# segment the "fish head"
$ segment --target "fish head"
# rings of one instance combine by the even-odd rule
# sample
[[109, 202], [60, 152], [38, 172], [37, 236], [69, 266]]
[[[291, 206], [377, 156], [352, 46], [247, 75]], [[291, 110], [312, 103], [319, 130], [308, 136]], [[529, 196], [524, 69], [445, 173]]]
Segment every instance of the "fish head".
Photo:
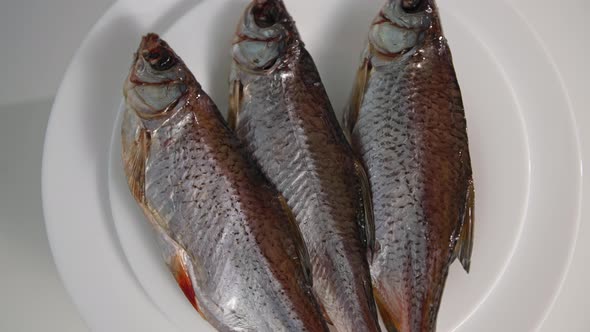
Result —
[[232, 54], [234, 61], [234, 65], [240, 69], [255, 73], [267, 73], [274, 70], [289, 59], [290, 50], [301, 41], [293, 20], [289, 14], [282, 0], [253, 0], [246, 9], [238, 25], [235, 38], [233, 43]]
[[189, 81], [193, 79], [188, 69], [182, 61], [168, 45], [157, 34], [149, 34], [143, 37], [140, 45], [135, 55], [131, 70], [124, 87], [124, 94], [129, 104], [141, 118], [148, 119], [163, 116], [176, 106], [181, 98], [187, 94]]
[[377, 17], [373, 22], [370, 30], [369, 37], [370, 45], [377, 53], [388, 56], [394, 56], [405, 53], [416, 46], [424, 37], [424, 33], [430, 28], [435, 20], [436, 10], [435, 6], [432, 0], [388, 0]]

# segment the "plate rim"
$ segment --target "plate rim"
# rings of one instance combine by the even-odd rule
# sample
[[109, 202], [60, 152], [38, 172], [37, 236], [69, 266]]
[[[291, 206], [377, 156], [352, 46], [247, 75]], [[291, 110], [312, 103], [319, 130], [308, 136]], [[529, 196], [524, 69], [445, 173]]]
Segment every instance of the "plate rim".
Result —
[[[61, 279], [69, 295], [73, 300], [84, 319], [88, 323], [93, 320], [88, 318], [88, 313], [81, 311], [83, 306], [71, 288], [71, 284], [66, 281], [71, 278], [64, 274], [68, 262], [64, 262], [63, 254], [57, 254], [64, 251], [59, 246], [58, 236], [51, 224], [57, 222], [53, 218], [47, 197], [50, 196], [49, 186], [48, 161], [48, 147], [52, 141], [51, 136], [54, 129], [60, 127], [55, 124], [59, 113], [59, 107], [63, 101], [66, 86], [65, 82], [73, 71], [82, 52], [91, 42], [108, 17], [118, 10], [124, 9], [124, 4], [128, 0], [120, 0], [111, 5], [94, 25], [74, 55], [70, 64], [63, 77], [53, 105], [46, 132], [43, 153], [42, 180], [42, 192], [44, 217], [51, 251]], [[543, 324], [553, 307], [562, 288], [571, 267], [577, 241], [579, 240], [577, 231], [581, 223], [583, 202], [589, 199], [583, 195], [583, 182], [579, 187], [579, 203], [576, 233], [574, 242], [569, 250], [568, 261], [562, 276], [559, 288], [552, 301], [552, 306], [547, 309], [543, 319], [539, 324]], [[571, 120], [576, 131], [575, 136], [578, 144], [577, 149], [580, 162], [580, 169], [583, 170], [583, 162], [588, 153], [584, 153], [580, 140], [579, 130], [581, 129], [581, 120], [576, 115], [576, 111], [567, 97], [566, 99], [569, 107], [568, 112], [571, 116]], [[550, 71], [560, 80], [559, 84], [563, 93], [567, 95], [566, 87], [558, 67], [548, 50], [544, 49], [546, 57], [554, 64]], [[534, 34], [537, 43], [544, 45], [536, 31], [513, 5], [508, 4], [527, 24], [529, 31]]]

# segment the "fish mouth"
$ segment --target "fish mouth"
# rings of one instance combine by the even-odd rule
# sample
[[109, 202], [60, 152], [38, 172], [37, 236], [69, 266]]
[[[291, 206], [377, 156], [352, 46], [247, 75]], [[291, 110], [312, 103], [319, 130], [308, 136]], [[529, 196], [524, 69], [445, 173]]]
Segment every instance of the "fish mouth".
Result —
[[417, 13], [426, 10], [428, 6], [428, 0], [400, 0], [400, 6], [403, 11], [409, 14]]
[[285, 19], [286, 8], [282, 0], [254, 0], [250, 9], [254, 19], [254, 21], [258, 27], [263, 28], [268, 28], [276, 24], [284, 21]]
[[139, 49], [141, 53], [148, 52], [154, 50], [159, 47], [163, 46], [164, 42], [164, 41], [160, 39], [159, 35], [158, 35], [154, 33], [149, 33], [141, 38], [143, 39], [142, 40], [140, 44]]
[[145, 61], [156, 71], [165, 71], [171, 68], [178, 63], [178, 57], [165, 41], [160, 38], [157, 34], [150, 33], [143, 37], [138, 52]]
[[131, 70], [126, 84], [124, 90], [129, 90], [139, 85], [156, 85], [177, 83], [183, 80], [182, 76], [179, 70], [170, 70], [179, 65], [181, 68], [182, 62], [170, 46], [155, 33], [149, 33], [143, 37], [139, 46], [135, 54]]
[[148, 33], [147, 35], [143, 36], [140, 45], [138, 49], [137, 55], [141, 55], [148, 60], [154, 60], [154, 58], [164, 55], [169, 55], [172, 57], [176, 58], [177, 56], [167, 42], [160, 38], [159, 34], [153, 33]]
[[416, 30], [424, 30], [430, 27], [432, 12], [431, 0], [390, 0], [382, 9], [372, 25], [388, 24], [401, 29]]

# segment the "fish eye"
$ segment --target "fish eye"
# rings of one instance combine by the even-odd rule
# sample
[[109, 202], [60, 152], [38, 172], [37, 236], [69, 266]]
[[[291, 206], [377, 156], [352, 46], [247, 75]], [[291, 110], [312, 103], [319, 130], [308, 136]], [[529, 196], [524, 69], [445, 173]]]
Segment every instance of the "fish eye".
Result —
[[279, 11], [276, 5], [271, 2], [273, 1], [266, 1], [264, 4], [257, 5], [252, 8], [252, 13], [254, 17], [255, 22], [259, 27], [263, 28], [267, 28], [272, 26], [279, 21]]
[[165, 49], [161, 48], [147, 52], [144, 57], [149, 63], [152, 68], [157, 71], [164, 71], [170, 69], [178, 62], [171, 52]]
[[169, 54], [165, 55], [167, 56], [162, 57], [154, 64], [152, 64], [152, 68], [159, 71], [163, 71], [167, 70], [171, 68], [176, 64], [176, 60]]

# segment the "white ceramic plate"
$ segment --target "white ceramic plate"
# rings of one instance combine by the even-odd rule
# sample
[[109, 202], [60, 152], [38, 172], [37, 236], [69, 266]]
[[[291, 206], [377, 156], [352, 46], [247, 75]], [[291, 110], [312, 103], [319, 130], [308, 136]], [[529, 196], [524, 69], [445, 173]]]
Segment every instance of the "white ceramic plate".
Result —
[[[439, 0], [445, 31], [452, 49], [466, 108], [477, 194], [475, 247], [471, 275], [466, 275], [457, 263], [451, 269], [438, 321], [439, 331], [534, 331], [540, 326], [555, 300], [568, 267], [577, 232], [581, 195], [581, 160], [576, 129], [566, 95], [550, 60], [532, 32], [510, 5], [501, 1]], [[226, 109], [229, 46], [237, 20], [247, 0], [168, 1], [121, 0], [111, 8], [92, 30], [70, 65], [56, 99], [47, 134], [43, 168], [43, 197], [47, 228], [54, 256], [67, 288], [90, 327], [97, 331], [211, 331], [186, 301], [162, 262], [150, 228], [128, 192], [120, 164], [119, 119], [122, 84], [141, 35], [151, 31], [159, 32], [183, 58], [221, 109]], [[316, 63], [336, 109], [341, 109], [347, 99], [369, 24], [380, 6], [380, 1], [334, 0], [286, 0], [287, 4]]]

